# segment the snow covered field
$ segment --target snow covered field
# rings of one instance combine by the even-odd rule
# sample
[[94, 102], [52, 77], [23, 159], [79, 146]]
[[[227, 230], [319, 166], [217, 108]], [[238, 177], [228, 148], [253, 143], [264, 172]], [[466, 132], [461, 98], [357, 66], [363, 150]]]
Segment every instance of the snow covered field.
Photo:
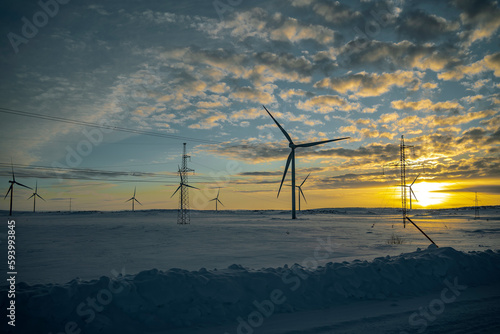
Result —
[[[192, 212], [190, 225], [176, 225], [176, 211], [101, 212], [16, 214], [17, 314], [18, 325], [15, 330], [3, 322], [1, 326], [12, 333], [61, 333], [183, 333], [433, 333], [499, 333], [500, 325], [496, 315], [500, 312], [500, 252], [500, 219], [500, 207], [481, 211], [481, 219], [473, 221], [474, 210], [413, 211], [413, 220], [439, 245], [440, 249], [427, 249], [430, 242], [410, 224], [404, 228], [397, 210], [363, 209], [321, 210], [302, 213], [297, 220], [290, 220], [289, 212], [273, 211], [208, 211]], [[1, 231], [0, 239], [6, 256], [7, 228]], [[402, 244], [387, 244], [392, 235], [402, 238]], [[1, 306], [5, 310], [8, 302], [3, 284]], [[1, 261], [0, 268], [6, 274], [6, 261]]]

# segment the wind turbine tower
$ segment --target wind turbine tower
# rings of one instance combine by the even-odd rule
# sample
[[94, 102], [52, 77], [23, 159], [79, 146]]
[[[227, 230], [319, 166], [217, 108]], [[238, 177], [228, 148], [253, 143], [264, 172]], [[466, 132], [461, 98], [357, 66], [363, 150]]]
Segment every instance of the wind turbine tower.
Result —
[[298, 190], [299, 194], [298, 196], [299, 212], [301, 212], [301, 195], [305, 202], [307, 203], [307, 201], [304, 194], [302, 190], [302, 187], [305, 182], [309, 176], [310, 174], [310, 172], [302, 182], [300, 185], [296, 186], [296, 187]]
[[36, 197], [38, 197], [44, 201], [46, 200], [42, 198], [37, 192], [37, 183], [36, 181], [36, 186], [35, 191], [28, 199], [28, 200], [32, 198], [34, 199], [33, 212], [35, 212], [36, 202]]
[[10, 192], [10, 205], [9, 216], [12, 216], [13, 200], [14, 185], [16, 184], [23, 187], [33, 190], [33, 189], [16, 181], [15, 178], [15, 176], [13, 168], [13, 164], [11, 162], [12, 172], [12, 180], [9, 180], [10, 186], [7, 193], [4, 198], [5, 200], [9, 194]]
[[178, 170], [180, 178], [180, 184], [179, 186], [171, 197], [180, 190], [179, 203], [178, 215], [177, 222], [179, 224], [190, 224], [189, 201], [189, 197], [188, 188], [199, 189], [195, 187], [188, 185], [188, 172], [194, 172], [194, 169], [187, 168], [187, 160], [190, 159], [190, 156], [186, 154], [186, 143], [183, 143], [182, 165]]
[[291, 151], [289, 155], [286, 163], [284, 172], [280, 186], [277, 196], [279, 197], [280, 192], [288, 170], [291, 161], [291, 165], [292, 199], [292, 219], [296, 219], [296, 203], [295, 196], [296, 191], [295, 174], [295, 149], [301, 147], [310, 147], [326, 143], [331, 142], [342, 140], [349, 139], [350, 137], [339, 138], [335, 139], [326, 140], [315, 142], [299, 144], [295, 144], [292, 140], [290, 136], [271, 114], [264, 105], [263, 107], [281, 131], [288, 141]]
[[299, 192], [298, 198], [299, 200], [299, 213], [301, 210], [301, 203], [300, 196], [302, 195], [303, 198], [306, 203], [307, 203], [307, 201], [304, 194], [302, 190], [302, 187], [305, 182], [309, 176], [310, 174], [310, 172], [299, 186], [295, 186], [298, 188]]
[[142, 206], [142, 204], [137, 200], [135, 196], [136, 196], [136, 188], [135, 186], [134, 191], [133, 197], [126, 201], [126, 202], [131, 201], [132, 201], [132, 210], [134, 213], [135, 209], [134, 204], [136, 202]]
[[222, 202], [219, 200], [220, 188], [219, 189], [216, 197], [210, 200], [211, 201], [215, 201], [216, 207], [216, 213], [218, 210], [218, 203], [219, 203], [224, 206]]

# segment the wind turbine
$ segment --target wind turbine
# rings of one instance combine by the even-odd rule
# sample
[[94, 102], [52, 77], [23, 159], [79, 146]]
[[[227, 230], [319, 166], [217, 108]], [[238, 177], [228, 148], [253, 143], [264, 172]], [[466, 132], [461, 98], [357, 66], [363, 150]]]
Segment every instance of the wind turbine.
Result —
[[412, 185], [407, 186], [410, 190], [410, 209], [412, 209], [412, 194], [413, 196], [417, 202], [418, 200], [412, 188], [413, 185], [420, 175], [419, 173], [417, 176], [411, 184]]
[[7, 193], [4, 198], [5, 199], [9, 194], [10, 191], [10, 209], [9, 216], [12, 216], [12, 214], [13, 198], [14, 184], [33, 190], [29, 187], [20, 183], [15, 180], [15, 176], [13, 168], [13, 164], [11, 162], [12, 170], [12, 180], [9, 180], [10, 185], [11, 184]]
[[46, 200], [40, 196], [37, 192], [37, 180], [36, 182], [36, 186], [35, 191], [28, 199], [28, 200], [32, 198], [34, 199], [33, 212], [35, 212], [36, 202], [36, 197], [38, 197], [44, 201]]
[[288, 140], [291, 151], [289, 155], [286, 163], [284, 172], [278, 193], [278, 198], [289, 166], [291, 161], [292, 167], [291, 166], [292, 190], [292, 219], [296, 219], [295, 187], [295, 149], [299, 147], [310, 147], [326, 143], [331, 142], [342, 140], [349, 139], [350, 137], [339, 138], [315, 142], [299, 144], [294, 143], [289, 135], [284, 129], [276, 120], [268, 110], [264, 105], [263, 107], [279, 128], [283, 134]]
[[132, 210], [134, 213], [135, 209], [134, 205], [135, 203], [133, 202], [136, 202], [140, 204], [142, 207], [142, 204], [135, 198], [136, 192], [136, 188], [135, 186], [134, 191], [133, 197], [126, 201], [124, 202], [132, 201]]
[[179, 189], [181, 189], [181, 197], [182, 199], [183, 192], [183, 188], [184, 186], [187, 187], [199, 190], [200, 189], [193, 186], [187, 185], [189, 184], [184, 183], [182, 176], [182, 173], [180, 167], [178, 167], [178, 171], [180, 178], [180, 184], [179, 186], [172, 195], [171, 198], [176, 194]]
[[219, 203], [224, 206], [222, 202], [219, 199], [220, 188], [219, 188], [216, 198], [209, 200], [211, 201], [215, 201], [216, 207], [216, 212], [218, 211], [218, 207], [217, 204]]
[[309, 176], [310, 174], [310, 172], [299, 186], [295, 186], [299, 189], [299, 197], [298, 195], [299, 203], [299, 213], [301, 210], [301, 203], [300, 196], [301, 194], [303, 198], [306, 203], [307, 203], [307, 201], [304, 194], [302, 190], [302, 186], [305, 182]]

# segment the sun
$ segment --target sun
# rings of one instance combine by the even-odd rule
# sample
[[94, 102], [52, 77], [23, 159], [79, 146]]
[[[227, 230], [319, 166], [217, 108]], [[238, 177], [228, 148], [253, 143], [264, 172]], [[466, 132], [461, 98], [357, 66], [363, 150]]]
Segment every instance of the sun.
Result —
[[415, 183], [412, 188], [418, 200], [413, 204], [422, 207], [427, 207], [438, 206], [448, 199], [449, 194], [442, 192], [446, 185], [442, 183], [434, 183], [423, 181], [424, 182]]

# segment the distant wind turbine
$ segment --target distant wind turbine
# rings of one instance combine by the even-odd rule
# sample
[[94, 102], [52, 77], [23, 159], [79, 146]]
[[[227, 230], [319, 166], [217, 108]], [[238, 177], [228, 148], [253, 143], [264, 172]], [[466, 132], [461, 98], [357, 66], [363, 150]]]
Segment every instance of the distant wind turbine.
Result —
[[222, 202], [219, 199], [220, 188], [219, 188], [216, 198], [211, 199], [210, 201], [215, 201], [216, 207], [216, 212], [218, 211], [218, 207], [217, 204], [219, 203], [224, 206]]
[[265, 106], [263, 106], [266, 111], [276, 124], [283, 134], [288, 140], [291, 151], [289, 155], [286, 163], [284, 172], [278, 193], [278, 197], [280, 192], [289, 166], [291, 161], [292, 167], [291, 166], [292, 190], [292, 219], [296, 219], [295, 187], [295, 149], [299, 147], [310, 147], [326, 143], [331, 142], [348, 139], [351, 137], [340, 138], [301, 144], [294, 144], [294, 143], [289, 135], [284, 129], [276, 120], [268, 110]]
[[142, 207], [142, 204], [137, 200], [135, 196], [136, 194], [136, 188], [135, 186], [134, 191], [133, 197], [126, 201], [124, 202], [132, 201], [132, 209], [133, 213], [135, 211], [135, 207], [134, 206], [135, 202], [139, 203]]
[[34, 199], [33, 212], [35, 212], [36, 202], [36, 197], [38, 197], [44, 201], [46, 200], [40, 196], [37, 192], [37, 180], [36, 182], [36, 186], [35, 191], [28, 199], [28, 200], [32, 198]]
[[11, 162], [12, 170], [12, 180], [9, 180], [10, 185], [11, 184], [7, 193], [4, 198], [5, 199], [6, 199], [10, 191], [10, 209], [9, 216], [12, 216], [13, 199], [14, 185], [15, 184], [33, 190], [33, 189], [16, 181], [15, 178], [15, 176], [13, 168], [13, 164]]
[[303, 198], [306, 203], [307, 203], [307, 201], [304, 194], [302, 190], [302, 186], [305, 182], [306, 181], [310, 174], [311, 173], [309, 173], [300, 185], [295, 187], [299, 190], [298, 202], [299, 204], [299, 213], [301, 210], [301, 201], [300, 196], [301, 194]]
[[412, 187], [420, 175], [419, 173], [417, 176], [411, 184], [412, 185], [407, 186], [410, 190], [410, 209], [412, 209], [412, 194], [413, 196], [417, 202], [418, 200], [412, 188]]

